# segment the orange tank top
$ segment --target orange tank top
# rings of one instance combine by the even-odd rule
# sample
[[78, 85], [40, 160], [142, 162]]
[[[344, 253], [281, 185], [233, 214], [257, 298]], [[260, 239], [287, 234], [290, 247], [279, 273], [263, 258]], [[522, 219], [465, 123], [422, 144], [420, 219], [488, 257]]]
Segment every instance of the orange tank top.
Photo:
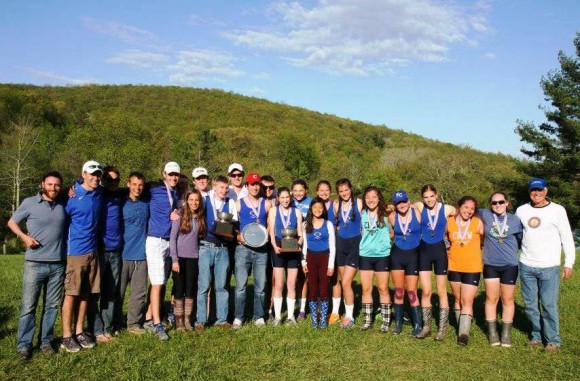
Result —
[[462, 239], [459, 227], [454, 217], [448, 217], [447, 234], [451, 246], [448, 252], [448, 262], [449, 260], [448, 271], [471, 273], [480, 273], [483, 269], [481, 246], [481, 235], [478, 228], [480, 223], [480, 219], [476, 217], [472, 217], [471, 222], [467, 231]]

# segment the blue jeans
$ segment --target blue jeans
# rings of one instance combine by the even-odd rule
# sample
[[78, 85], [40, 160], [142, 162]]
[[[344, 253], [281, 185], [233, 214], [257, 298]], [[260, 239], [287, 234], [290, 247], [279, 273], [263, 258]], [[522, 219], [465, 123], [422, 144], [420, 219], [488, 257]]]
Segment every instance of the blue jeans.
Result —
[[[107, 333], [112, 333], [113, 328], [120, 328], [120, 308], [122, 308], [120, 302], [120, 279], [122, 264], [121, 252], [117, 250], [105, 251], [99, 255], [99, 263], [101, 279], [100, 309], [96, 300], [93, 300], [93, 308], [90, 308], [94, 314], [94, 320], [93, 331], [95, 335], [99, 335]], [[91, 298], [99, 296], [92, 295]]]
[[38, 301], [43, 288], [44, 292], [43, 302], [44, 308], [41, 324], [41, 329], [39, 334], [40, 340], [40, 346], [45, 346], [50, 345], [53, 338], [53, 330], [63, 294], [65, 271], [65, 263], [38, 262], [26, 261], [24, 265], [23, 275], [22, 302], [20, 313], [18, 331], [18, 350], [31, 350], [35, 327], [35, 317]]
[[217, 319], [216, 324], [223, 324], [227, 322], [229, 294], [226, 284], [227, 277], [229, 270], [229, 257], [227, 247], [219, 247], [207, 242], [200, 244], [198, 266], [199, 270], [198, 277], [197, 310], [196, 324], [205, 324], [207, 320], [207, 308], [208, 294], [211, 286], [212, 274], [214, 281], [214, 287], [216, 298], [216, 315]]
[[237, 245], [235, 252], [235, 276], [236, 280], [235, 293], [235, 318], [243, 320], [245, 314], [246, 292], [247, 285], [250, 272], [253, 272], [254, 284], [253, 316], [254, 320], [263, 318], [265, 313], [265, 308], [264, 304], [265, 300], [264, 289], [265, 289], [266, 269], [268, 258], [267, 250], [257, 250], [241, 245]]
[[[520, 262], [520, 274], [522, 295], [525, 305], [525, 312], [532, 325], [531, 340], [542, 342], [542, 327], [545, 341], [549, 344], [560, 345], [558, 303], [560, 279], [560, 266], [544, 268], [539, 268], [527, 266]], [[542, 315], [540, 312], [540, 303], [542, 308]]]

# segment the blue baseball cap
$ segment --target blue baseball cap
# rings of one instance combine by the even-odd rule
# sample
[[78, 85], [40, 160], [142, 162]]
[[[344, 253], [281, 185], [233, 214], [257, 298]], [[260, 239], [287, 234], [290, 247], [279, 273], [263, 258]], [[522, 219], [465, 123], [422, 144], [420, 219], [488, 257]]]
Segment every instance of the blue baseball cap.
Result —
[[407, 194], [404, 190], [398, 190], [393, 193], [392, 198], [395, 205], [401, 202], [406, 202], [410, 199], [409, 198]]
[[534, 178], [530, 180], [528, 184], [528, 190], [530, 191], [534, 189], [538, 189], [542, 190], [546, 188], [547, 184], [545, 180], [541, 178]]

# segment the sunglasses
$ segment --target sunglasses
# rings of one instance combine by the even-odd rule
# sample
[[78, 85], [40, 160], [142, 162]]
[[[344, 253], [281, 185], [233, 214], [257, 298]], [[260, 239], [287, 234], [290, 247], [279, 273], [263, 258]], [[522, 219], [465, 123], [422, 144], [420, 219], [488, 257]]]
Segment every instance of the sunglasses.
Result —
[[491, 205], [502, 205], [506, 203], [506, 201], [504, 200], [500, 200], [498, 201], [491, 201]]
[[243, 176], [243, 174], [241, 173], [237, 173], [233, 174], [228, 175], [233, 178], [242, 178]]
[[263, 185], [263, 188], [267, 190], [274, 190], [275, 188], [275, 186], [273, 185], [267, 186]]
[[105, 180], [112, 183], [117, 183], [117, 185], [120, 181], [120, 178], [114, 178], [116, 179], [108, 178]]

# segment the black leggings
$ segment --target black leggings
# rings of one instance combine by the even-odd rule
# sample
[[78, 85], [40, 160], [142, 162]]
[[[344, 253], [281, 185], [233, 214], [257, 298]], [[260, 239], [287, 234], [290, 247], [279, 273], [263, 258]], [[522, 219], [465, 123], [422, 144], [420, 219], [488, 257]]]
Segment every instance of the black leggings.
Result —
[[184, 297], [189, 298], [193, 298], [197, 295], [198, 273], [198, 258], [179, 258], [178, 261], [180, 268], [179, 273], [173, 272], [174, 290], [174, 295], [178, 300]]

